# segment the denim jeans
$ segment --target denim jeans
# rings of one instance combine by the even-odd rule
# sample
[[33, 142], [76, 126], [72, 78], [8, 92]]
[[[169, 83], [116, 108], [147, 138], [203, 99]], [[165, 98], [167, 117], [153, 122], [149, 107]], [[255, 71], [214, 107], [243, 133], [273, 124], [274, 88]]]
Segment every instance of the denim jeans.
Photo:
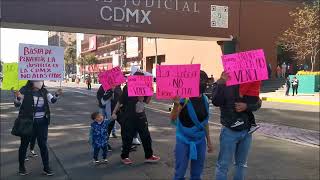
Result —
[[[189, 157], [189, 145], [185, 144], [178, 139], [176, 141], [175, 154], [176, 162], [175, 167], [175, 171], [174, 180], [183, 180], [185, 179], [185, 175], [190, 161]], [[200, 143], [196, 145], [197, 149], [197, 160], [191, 160], [190, 175], [190, 180], [199, 180], [201, 179], [201, 175], [203, 171], [205, 158], [206, 156], [206, 141], [204, 138], [203, 141]]]
[[227, 180], [229, 167], [233, 162], [234, 158], [235, 172], [233, 180], [245, 180], [245, 170], [247, 166], [247, 160], [252, 140], [252, 135], [248, 134], [248, 130], [238, 131], [233, 131], [228, 128], [224, 127], [221, 129], [220, 140], [220, 150], [216, 167], [216, 180]]

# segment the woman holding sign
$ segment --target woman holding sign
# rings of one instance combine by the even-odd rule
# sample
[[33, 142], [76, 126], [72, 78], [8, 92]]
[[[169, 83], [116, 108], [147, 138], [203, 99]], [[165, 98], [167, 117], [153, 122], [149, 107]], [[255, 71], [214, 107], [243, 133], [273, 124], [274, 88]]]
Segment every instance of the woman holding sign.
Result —
[[206, 153], [206, 147], [208, 148], [208, 152], [211, 153], [213, 150], [209, 132], [209, 126], [208, 122], [209, 118], [209, 105], [208, 98], [204, 95], [206, 88], [208, 80], [207, 74], [203, 71], [200, 72], [200, 96], [188, 99], [180, 99], [178, 98], [174, 99], [174, 106], [170, 116], [172, 123], [176, 125], [176, 141], [175, 156], [176, 162], [174, 180], [184, 179], [185, 174], [188, 167], [189, 161], [191, 161], [191, 166], [190, 170], [191, 180], [196, 179], [201, 179], [201, 175], [203, 170]]
[[[121, 131], [123, 144], [122, 149], [121, 160], [123, 164], [128, 165], [133, 163], [129, 158], [129, 153], [131, 149], [132, 145], [133, 138], [137, 131], [141, 139], [145, 154], [145, 162], [152, 163], [160, 161], [160, 157], [154, 156], [152, 148], [152, 141], [148, 127], [148, 123], [146, 115], [144, 105], [151, 102], [151, 97], [129, 97], [128, 92], [128, 84], [123, 88], [123, 92], [117, 105], [113, 112], [112, 118], [117, 119], [117, 113], [120, 107], [120, 103], [125, 107], [121, 123], [122, 129]], [[143, 76], [145, 74], [141, 72], [137, 72], [133, 75], [139, 75]]]
[[21, 143], [19, 149], [19, 175], [26, 175], [28, 174], [25, 167], [25, 159], [28, 146], [32, 138], [36, 136], [41, 153], [42, 160], [44, 168], [43, 170], [45, 175], [52, 176], [53, 173], [49, 166], [49, 157], [47, 145], [48, 131], [48, 126], [50, 123], [50, 112], [49, 103], [55, 103], [62, 92], [60, 88], [53, 96], [46, 88], [45, 90], [43, 81], [31, 81], [29, 80], [26, 85], [19, 91], [15, 93], [16, 98], [14, 101], [16, 107], [20, 107], [17, 121], [25, 121], [29, 120], [33, 125], [33, 127], [31, 123], [30, 131], [26, 132], [26, 127], [17, 128], [15, 123], [12, 133], [13, 134], [21, 137]]

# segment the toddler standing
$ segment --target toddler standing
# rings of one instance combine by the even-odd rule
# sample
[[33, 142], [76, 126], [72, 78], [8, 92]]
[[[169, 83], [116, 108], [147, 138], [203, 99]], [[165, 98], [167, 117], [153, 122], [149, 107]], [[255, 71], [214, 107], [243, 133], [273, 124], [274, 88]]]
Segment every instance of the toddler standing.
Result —
[[95, 112], [91, 114], [91, 118], [94, 122], [91, 123], [91, 125], [89, 141], [92, 146], [94, 151], [93, 156], [94, 161], [92, 161], [96, 164], [100, 162], [98, 159], [98, 157], [100, 150], [102, 150], [102, 154], [103, 162], [108, 162], [107, 158], [108, 146], [107, 148], [108, 142], [108, 133], [107, 133], [109, 121], [105, 119], [104, 119], [103, 115], [98, 112]]

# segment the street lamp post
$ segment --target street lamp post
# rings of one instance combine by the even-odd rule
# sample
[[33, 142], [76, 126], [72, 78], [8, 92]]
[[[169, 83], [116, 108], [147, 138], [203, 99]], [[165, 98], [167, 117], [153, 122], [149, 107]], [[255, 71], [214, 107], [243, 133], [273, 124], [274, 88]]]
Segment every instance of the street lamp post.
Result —
[[155, 38], [155, 67], [154, 67], [152, 72], [153, 76], [156, 76], [156, 67], [158, 64], [158, 49], [157, 42], [157, 38]]

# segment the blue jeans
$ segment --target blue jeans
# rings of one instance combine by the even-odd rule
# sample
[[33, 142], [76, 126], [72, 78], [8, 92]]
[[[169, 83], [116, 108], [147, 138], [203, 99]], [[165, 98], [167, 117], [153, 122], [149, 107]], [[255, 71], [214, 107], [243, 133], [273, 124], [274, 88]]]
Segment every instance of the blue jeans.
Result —
[[235, 169], [234, 180], [245, 180], [245, 170], [247, 166], [247, 161], [249, 150], [251, 146], [252, 139], [252, 135], [248, 134], [248, 130], [240, 131], [233, 131], [228, 128], [224, 127], [221, 129], [220, 140], [220, 150], [217, 164], [216, 169], [216, 180], [227, 180], [228, 170], [234, 158], [235, 163]]
[[[176, 139], [175, 156], [176, 159], [175, 170], [174, 180], [184, 180], [187, 168], [190, 161], [189, 156], [189, 145], [186, 144], [182, 142], [178, 139]], [[206, 154], [206, 142], [205, 137], [202, 142], [198, 144], [197, 145], [197, 160], [191, 160], [190, 176], [191, 176], [190, 180], [199, 180], [201, 179], [201, 175], [203, 171], [205, 158]]]

